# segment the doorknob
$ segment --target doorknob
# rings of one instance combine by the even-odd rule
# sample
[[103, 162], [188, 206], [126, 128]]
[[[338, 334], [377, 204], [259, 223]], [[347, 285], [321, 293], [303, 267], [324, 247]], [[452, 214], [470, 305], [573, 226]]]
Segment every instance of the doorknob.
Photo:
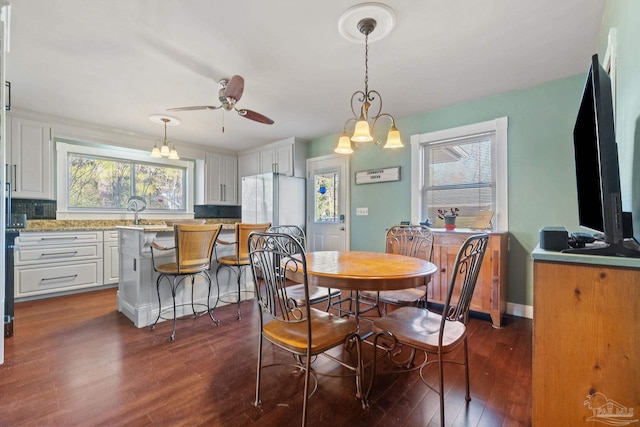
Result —
[[343, 231], [345, 230], [345, 227], [340, 227], [340, 230]]

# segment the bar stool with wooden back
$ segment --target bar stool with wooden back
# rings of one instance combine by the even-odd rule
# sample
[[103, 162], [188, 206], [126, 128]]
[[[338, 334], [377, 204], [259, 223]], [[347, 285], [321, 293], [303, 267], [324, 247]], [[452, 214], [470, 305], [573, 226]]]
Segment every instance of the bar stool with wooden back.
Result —
[[[235, 254], [217, 257], [218, 266], [216, 272], [216, 280], [219, 273], [222, 268], [230, 268], [236, 274], [237, 282], [237, 319], [241, 319], [241, 313], [240, 308], [242, 288], [241, 287], [241, 280], [244, 269], [250, 266], [248, 244], [248, 237], [251, 232], [255, 231], [266, 232], [272, 224], [270, 223], [253, 224], [237, 222], [235, 225], [235, 241], [229, 242], [220, 239], [216, 242], [222, 245], [235, 245]], [[224, 302], [229, 302], [227, 301], [220, 300]]]
[[[212, 282], [209, 273], [212, 253], [215, 243], [222, 228], [222, 224], [212, 225], [202, 225], [174, 224], [174, 231], [175, 247], [165, 247], [160, 245], [155, 241], [151, 243], [151, 251], [153, 268], [159, 275], [156, 282], [159, 308], [158, 316], [151, 326], [152, 330], [161, 317], [163, 311], [160, 294], [160, 284], [166, 279], [171, 288], [171, 292], [173, 303], [173, 327], [170, 339], [174, 341], [177, 317], [176, 306], [176, 296], [179, 286], [184, 283], [185, 279], [190, 278], [192, 287], [191, 292], [191, 305], [194, 317], [204, 314], [205, 311], [197, 312], [195, 306], [201, 303], [194, 303], [194, 288], [196, 275], [204, 277], [208, 284], [206, 311], [215, 325], [219, 323], [213, 316], [213, 310], [210, 303]], [[175, 262], [158, 265], [155, 262], [154, 251], [167, 251], [175, 250]]]

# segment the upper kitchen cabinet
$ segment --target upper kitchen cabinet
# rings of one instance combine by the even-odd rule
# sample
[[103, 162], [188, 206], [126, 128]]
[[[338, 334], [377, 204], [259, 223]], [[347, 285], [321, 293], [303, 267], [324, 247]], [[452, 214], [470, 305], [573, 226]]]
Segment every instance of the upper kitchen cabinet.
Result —
[[255, 149], [242, 152], [238, 159], [240, 175], [239, 178], [264, 173], [278, 173], [290, 176], [305, 177], [307, 146], [307, 142], [297, 138], [291, 137]]
[[24, 118], [11, 117], [10, 143], [6, 146], [7, 182], [11, 182], [12, 197], [19, 198], [42, 199], [55, 199], [53, 169], [53, 145], [51, 137], [51, 128], [48, 123]]
[[229, 155], [217, 153], [206, 153], [205, 161], [206, 175], [206, 204], [237, 205], [238, 161], [237, 157]]

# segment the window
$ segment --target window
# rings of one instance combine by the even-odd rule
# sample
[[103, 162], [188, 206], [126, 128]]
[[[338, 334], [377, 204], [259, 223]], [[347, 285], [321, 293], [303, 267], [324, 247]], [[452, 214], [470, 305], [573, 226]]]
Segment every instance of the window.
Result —
[[412, 136], [412, 222], [417, 223], [430, 219], [434, 227], [443, 227], [443, 222], [438, 216], [438, 210], [448, 211], [459, 208], [457, 223], [459, 227], [470, 227], [479, 211], [490, 210], [495, 213], [493, 221], [494, 228], [501, 230], [508, 229], [507, 205], [506, 200], [507, 194], [506, 134], [508, 121], [506, 117], [491, 121], [447, 130]]
[[146, 152], [117, 148], [107, 149], [66, 143], [57, 141], [58, 157], [58, 210], [68, 212], [89, 212], [94, 211], [120, 213], [127, 210], [127, 202], [132, 195], [142, 197], [147, 203], [146, 211], [152, 211], [170, 213], [185, 213], [192, 204], [193, 162], [178, 160], [171, 161], [163, 159], [151, 160]]
[[326, 223], [333, 222], [340, 222], [338, 200], [338, 194], [339, 184], [338, 179], [339, 175], [335, 172], [315, 174], [314, 190], [315, 188], [315, 209], [314, 218], [315, 222], [322, 222]]

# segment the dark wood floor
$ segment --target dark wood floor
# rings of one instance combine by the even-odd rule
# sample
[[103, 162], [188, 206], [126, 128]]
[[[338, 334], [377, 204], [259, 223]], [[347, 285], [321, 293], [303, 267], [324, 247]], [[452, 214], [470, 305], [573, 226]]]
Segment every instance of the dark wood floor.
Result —
[[[287, 367], [270, 368], [264, 372], [261, 408], [254, 407], [257, 330], [257, 313], [254, 302], [242, 303], [243, 319], [235, 320], [236, 306], [221, 307], [215, 311], [222, 324], [214, 327], [207, 316], [178, 322], [176, 342], [168, 342], [171, 322], [164, 322], [154, 330], [135, 328], [127, 318], [117, 311], [115, 289], [16, 304], [15, 336], [5, 340], [5, 364], [0, 366], [0, 426], [62, 426], [125, 425], [294, 426], [300, 423], [302, 381]], [[503, 329], [494, 329], [486, 319], [471, 319], [470, 326], [471, 403], [465, 404], [462, 368], [452, 366], [446, 370], [446, 424], [453, 426], [531, 426], [531, 320], [508, 316]], [[416, 373], [379, 376], [372, 392], [370, 409], [364, 411], [356, 398], [353, 378], [319, 377], [319, 389], [309, 402], [309, 426], [408, 426], [439, 425], [437, 395], [423, 384]], [[268, 357], [289, 362], [290, 357], [267, 345]], [[365, 351], [371, 354], [371, 346], [365, 346]]]

